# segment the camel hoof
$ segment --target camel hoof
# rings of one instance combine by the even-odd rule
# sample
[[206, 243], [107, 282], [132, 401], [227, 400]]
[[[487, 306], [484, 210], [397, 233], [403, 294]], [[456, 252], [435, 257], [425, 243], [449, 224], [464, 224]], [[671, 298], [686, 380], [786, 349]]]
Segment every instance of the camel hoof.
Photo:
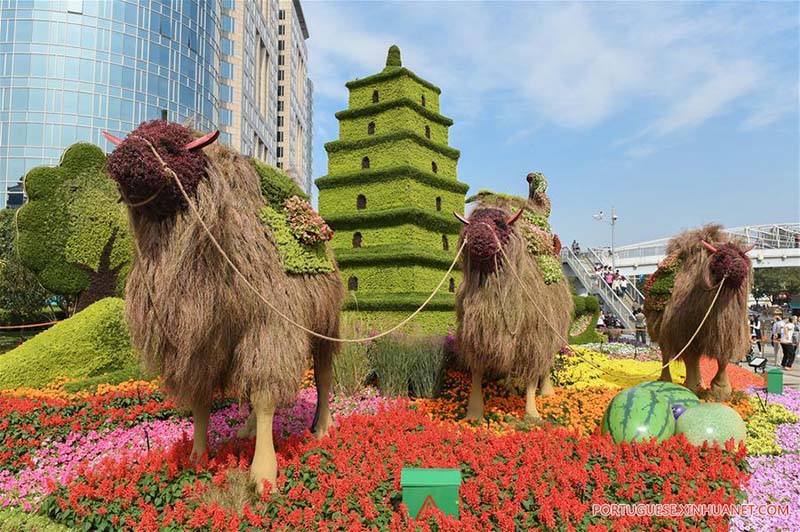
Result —
[[731, 397], [732, 393], [732, 389], [729, 387], [719, 386], [712, 384], [712, 385], [708, 392], [708, 397], [713, 401], [718, 402], [722, 402], [729, 401]]
[[316, 426], [312, 426], [311, 431], [318, 440], [324, 438], [328, 433], [330, 429], [333, 425], [332, 417], [328, 416], [324, 422], [321, 421], [316, 424]]

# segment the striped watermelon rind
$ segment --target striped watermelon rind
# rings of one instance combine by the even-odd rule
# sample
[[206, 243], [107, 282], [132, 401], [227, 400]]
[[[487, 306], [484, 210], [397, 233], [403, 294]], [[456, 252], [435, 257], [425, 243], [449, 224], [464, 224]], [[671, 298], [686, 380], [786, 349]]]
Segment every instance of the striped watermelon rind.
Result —
[[694, 393], [682, 386], [671, 382], [657, 381], [649, 381], [633, 387], [645, 390], [653, 390], [670, 403], [670, 407], [676, 405], [681, 405], [688, 409], [693, 406], [700, 404], [700, 401]]
[[610, 434], [615, 443], [626, 442], [645, 441], [654, 438], [660, 442], [674, 435], [675, 429], [675, 420], [671, 408], [671, 399], [657, 387], [639, 385], [621, 391], [612, 399], [607, 408], [601, 426], [601, 432]]

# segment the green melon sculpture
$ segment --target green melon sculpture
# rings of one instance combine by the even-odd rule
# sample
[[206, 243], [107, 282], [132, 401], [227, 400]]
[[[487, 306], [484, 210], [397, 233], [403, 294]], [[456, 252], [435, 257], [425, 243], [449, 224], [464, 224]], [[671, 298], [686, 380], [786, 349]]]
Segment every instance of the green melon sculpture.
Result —
[[732, 438], [736, 444], [746, 439], [746, 426], [740, 415], [733, 409], [726, 405], [718, 403], [704, 403], [686, 409], [677, 420], [676, 424], [675, 433], [684, 435], [689, 443], [696, 445], [701, 445], [705, 442], [710, 443], [717, 442], [721, 445]]
[[643, 383], [619, 392], [608, 405], [601, 426], [602, 433], [611, 435], [615, 443], [639, 441], [645, 441], [653, 437], [660, 442], [674, 435], [676, 424], [672, 407], [677, 404], [687, 408], [699, 404], [697, 397], [685, 388], [671, 383], [655, 381]]

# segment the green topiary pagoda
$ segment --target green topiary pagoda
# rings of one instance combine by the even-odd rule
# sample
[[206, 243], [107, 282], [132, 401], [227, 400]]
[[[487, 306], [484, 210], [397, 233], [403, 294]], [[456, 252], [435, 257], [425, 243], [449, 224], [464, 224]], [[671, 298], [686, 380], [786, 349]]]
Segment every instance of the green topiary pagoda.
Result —
[[[457, 181], [456, 167], [460, 152], [448, 145], [448, 129], [454, 121], [438, 113], [440, 89], [402, 66], [399, 47], [393, 45], [389, 50], [385, 69], [378, 74], [348, 82], [349, 108], [336, 114], [340, 124], [340, 139], [326, 144], [329, 159], [328, 174], [315, 181], [320, 190], [318, 210], [334, 230], [332, 245], [345, 282], [351, 293], [347, 308], [380, 312], [408, 311], [420, 305], [441, 279], [454, 259], [461, 225], [452, 215], [453, 210], [463, 214], [468, 185]], [[460, 281], [460, 271], [455, 270], [427, 309], [442, 311], [442, 318], [451, 316], [455, 300], [453, 294]]]

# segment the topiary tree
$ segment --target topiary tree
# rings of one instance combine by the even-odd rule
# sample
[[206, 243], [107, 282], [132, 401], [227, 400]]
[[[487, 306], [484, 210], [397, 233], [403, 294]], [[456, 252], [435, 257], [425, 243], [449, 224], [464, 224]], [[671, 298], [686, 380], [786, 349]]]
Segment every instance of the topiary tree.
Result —
[[31, 271], [24, 267], [20, 261], [14, 246], [15, 222], [14, 218], [15, 210], [5, 209], [0, 212], [0, 324], [15, 324], [38, 318], [42, 311], [49, 294], [38, 282], [35, 275]]
[[79, 296], [75, 307], [78, 311], [103, 298], [123, 293], [124, 281], [132, 259], [132, 244], [123, 207], [118, 201], [119, 194], [114, 184], [106, 175], [104, 153], [95, 145], [80, 143], [67, 148], [58, 167], [36, 167], [25, 176], [25, 188], [29, 201], [19, 210], [17, 244], [22, 263], [36, 274], [42, 286], [55, 293]]

